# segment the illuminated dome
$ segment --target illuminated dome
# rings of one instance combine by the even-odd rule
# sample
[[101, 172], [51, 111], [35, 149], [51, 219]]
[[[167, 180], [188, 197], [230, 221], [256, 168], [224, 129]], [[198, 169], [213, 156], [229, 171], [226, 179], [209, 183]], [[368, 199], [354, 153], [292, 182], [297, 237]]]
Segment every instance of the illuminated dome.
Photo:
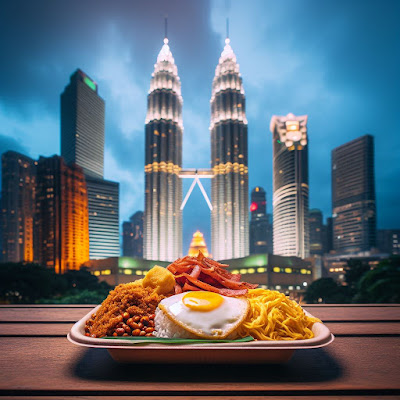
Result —
[[200, 231], [197, 230], [193, 235], [193, 236], [189, 249], [188, 255], [193, 257], [197, 257], [199, 253], [200, 250], [204, 256], [208, 258], [209, 254], [203, 235]]

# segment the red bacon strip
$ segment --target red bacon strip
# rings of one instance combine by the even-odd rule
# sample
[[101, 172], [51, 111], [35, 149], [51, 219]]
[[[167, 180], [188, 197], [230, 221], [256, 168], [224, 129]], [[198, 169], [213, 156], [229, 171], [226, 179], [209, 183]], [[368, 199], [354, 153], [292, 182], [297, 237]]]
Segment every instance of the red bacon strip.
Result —
[[167, 269], [175, 275], [176, 282], [175, 289], [175, 294], [193, 290], [202, 290], [215, 292], [225, 296], [231, 297], [245, 295], [249, 289], [255, 288], [259, 285], [241, 282], [241, 274], [233, 274], [226, 270], [229, 265], [219, 263], [216, 261], [206, 257], [200, 252], [198, 258], [187, 256], [179, 259], [170, 264]]

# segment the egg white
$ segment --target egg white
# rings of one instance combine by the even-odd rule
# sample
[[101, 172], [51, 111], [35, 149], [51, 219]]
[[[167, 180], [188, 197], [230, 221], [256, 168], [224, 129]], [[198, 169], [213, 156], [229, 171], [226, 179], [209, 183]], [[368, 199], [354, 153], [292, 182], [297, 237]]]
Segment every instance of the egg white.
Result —
[[191, 292], [186, 292], [163, 299], [158, 306], [171, 321], [182, 328], [200, 338], [213, 339], [224, 339], [237, 329], [246, 317], [249, 310], [249, 303], [247, 299], [243, 297], [236, 298], [223, 296], [223, 301], [219, 307], [209, 311], [199, 311], [191, 309], [183, 304], [182, 297]]

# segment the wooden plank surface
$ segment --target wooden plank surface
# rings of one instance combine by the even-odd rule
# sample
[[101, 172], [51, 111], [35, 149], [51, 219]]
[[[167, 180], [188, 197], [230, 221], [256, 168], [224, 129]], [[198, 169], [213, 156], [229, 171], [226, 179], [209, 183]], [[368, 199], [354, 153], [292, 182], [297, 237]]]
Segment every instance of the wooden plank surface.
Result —
[[[325, 322], [338, 321], [348, 321], [352, 322], [359, 321], [385, 321], [389, 322], [394, 321], [400, 321], [400, 305], [383, 307], [347, 306], [348, 307], [336, 306], [328, 306], [322, 307], [314, 306], [310, 307], [306, 305], [303, 307], [313, 315], [321, 319]], [[80, 306], [70, 307], [49, 307], [45, 308], [41, 307], [8, 307], [0, 307], [0, 322], [76, 322], [90, 311], [91, 307]]]
[[82, 348], [69, 343], [65, 337], [72, 324], [90, 311], [92, 306], [4, 306], [0, 307], [0, 396], [17, 396], [21, 400], [51, 396], [52, 399], [117, 399], [134, 394], [138, 399], [145, 395], [147, 399], [189, 399], [220, 396], [224, 399], [245, 399], [252, 400], [264, 396], [279, 395], [279, 399], [324, 398], [345, 398], [357, 400], [361, 398], [400, 398], [400, 381], [397, 376], [400, 369], [400, 305], [373, 306], [363, 305], [316, 305], [304, 306], [312, 314], [324, 320], [329, 328], [336, 336], [335, 342], [323, 349], [297, 351], [289, 363], [277, 366], [261, 365], [189, 366], [120, 365], [113, 361], [106, 350]]
[[189, 395], [220, 393], [243, 395], [273, 395], [280, 393], [285, 395], [318, 394], [325, 395], [338, 393], [350, 395], [366, 394], [375, 395], [381, 394], [400, 395], [400, 382], [398, 378], [400, 367], [400, 344], [398, 338], [364, 338], [352, 337], [336, 338], [335, 342], [323, 349], [303, 350], [297, 351], [292, 359], [285, 365], [227, 365], [223, 366], [211, 365], [206, 367], [198, 365], [169, 367], [157, 365], [122, 365], [115, 363], [104, 349], [84, 349], [69, 343], [66, 338], [46, 338], [2, 337], [0, 341], [0, 395], [26, 394], [55, 395], [67, 392], [71, 395], [81, 395], [85, 393], [109, 395], [145, 394], [152, 395], [174, 395], [185, 393]]

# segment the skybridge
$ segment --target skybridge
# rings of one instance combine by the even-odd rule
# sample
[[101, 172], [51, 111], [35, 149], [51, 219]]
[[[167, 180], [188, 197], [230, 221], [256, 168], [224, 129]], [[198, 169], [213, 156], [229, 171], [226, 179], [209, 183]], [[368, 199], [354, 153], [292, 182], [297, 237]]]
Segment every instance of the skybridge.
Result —
[[208, 206], [211, 212], [213, 208], [210, 200], [200, 180], [201, 179], [210, 179], [214, 177], [214, 173], [213, 173], [212, 169], [195, 169], [190, 168], [188, 169], [182, 169], [179, 174], [179, 177], [183, 179], [194, 179], [180, 207], [180, 210], [183, 210], [196, 184], [198, 185]]

